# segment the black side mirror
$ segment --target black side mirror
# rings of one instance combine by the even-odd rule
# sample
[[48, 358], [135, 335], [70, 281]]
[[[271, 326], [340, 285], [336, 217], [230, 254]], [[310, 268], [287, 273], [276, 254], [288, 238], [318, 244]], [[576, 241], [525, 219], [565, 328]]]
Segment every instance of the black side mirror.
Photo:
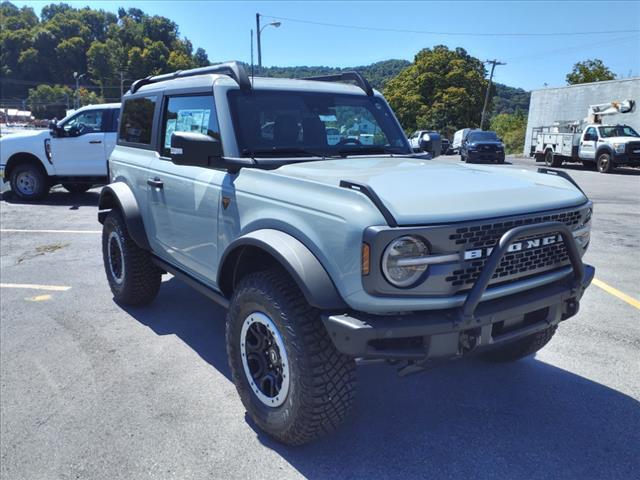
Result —
[[420, 149], [431, 154], [435, 158], [441, 154], [441, 135], [435, 132], [433, 132], [428, 134], [428, 139], [424, 138], [425, 137], [421, 138], [419, 143]]
[[226, 166], [222, 156], [222, 146], [219, 140], [200, 133], [190, 132], [174, 132], [171, 137], [171, 141], [170, 156], [173, 163], [177, 165], [182, 165], [219, 168]]
[[52, 137], [56, 137], [60, 136], [60, 130], [61, 130], [58, 126], [56, 122], [50, 122], [49, 125], [49, 129]]

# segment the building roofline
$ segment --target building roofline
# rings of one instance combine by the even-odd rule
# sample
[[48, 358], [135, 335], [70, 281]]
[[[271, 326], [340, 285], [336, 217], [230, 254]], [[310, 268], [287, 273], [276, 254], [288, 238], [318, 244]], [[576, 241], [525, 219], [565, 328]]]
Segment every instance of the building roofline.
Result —
[[634, 81], [640, 80], [640, 76], [633, 77], [603, 81], [583, 83], [571, 85], [567, 85], [558, 87], [549, 87], [536, 89], [532, 89], [531, 92], [557, 90], [573, 88], [591, 85], [600, 84], [606, 84], [619, 82]]

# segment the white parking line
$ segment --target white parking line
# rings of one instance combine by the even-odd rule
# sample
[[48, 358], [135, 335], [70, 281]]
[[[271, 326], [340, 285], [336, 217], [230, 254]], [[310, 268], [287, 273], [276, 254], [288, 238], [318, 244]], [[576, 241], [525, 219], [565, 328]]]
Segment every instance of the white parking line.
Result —
[[102, 233], [101, 230], [38, 230], [16, 229], [0, 229], [0, 233], [36, 233], [73, 234], [97, 234]]
[[0, 283], [0, 288], [5, 288], [28, 289], [34, 290], [55, 291], [66, 291], [70, 289], [70, 286], [49, 285], [27, 284]]

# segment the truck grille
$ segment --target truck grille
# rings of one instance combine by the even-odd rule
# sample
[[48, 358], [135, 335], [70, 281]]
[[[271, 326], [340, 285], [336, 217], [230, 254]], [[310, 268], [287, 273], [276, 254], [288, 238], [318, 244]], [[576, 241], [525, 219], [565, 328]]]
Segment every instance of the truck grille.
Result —
[[636, 142], [629, 142], [627, 145], [627, 153], [630, 160], [640, 160], [640, 142], [634, 141]]
[[[555, 243], [528, 250], [508, 253], [503, 258], [492, 277], [490, 285], [494, 285], [561, 268], [570, 263], [566, 249], [563, 243]], [[574, 230], [583, 223], [587, 221], [582, 219], [584, 211], [577, 210], [560, 213], [521, 218], [500, 222], [482, 224], [458, 228], [448, 238], [463, 249], [494, 247], [504, 233], [514, 227], [551, 221], [558, 221], [567, 225], [570, 230]], [[473, 286], [486, 262], [487, 257], [479, 259], [469, 260], [464, 263], [462, 268], [453, 271], [445, 280], [459, 291], [465, 291]], [[534, 237], [530, 236], [517, 239], [519, 241]]]

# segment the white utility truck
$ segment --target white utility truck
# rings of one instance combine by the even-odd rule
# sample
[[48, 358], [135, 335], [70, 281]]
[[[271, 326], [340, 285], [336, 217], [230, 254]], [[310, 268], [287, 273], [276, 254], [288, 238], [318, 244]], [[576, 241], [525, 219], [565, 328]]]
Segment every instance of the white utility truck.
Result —
[[589, 106], [587, 117], [581, 121], [567, 122], [560, 121], [549, 127], [537, 127], [533, 129], [532, 152], [537, 161], [544, 161], [548, 166], [557, 167], [561, 166], [563, 162], [581, 162], [588, 167], [596, 167], [602, 173], [610, 173], [618, 166], [626, 165], [631, 166], [640, 166], [640, 135], [630, 126], [621, 124], [613, 125], [602, 124], [602, 117], [609, 115], [632, 112], [635, 108], [635, 100], [626, 100], [621, 102], [617, 101]]
[[49, 130], [26, 130], [9, 134], [0, 138], [0, 173], [4, 181], [10, 181], [12, 192], [20, 199], [30, 201], [43, 199], [53, 185], [60, 184], [71, 193], [85, 192], [94, 185], [108, 183], [107, 161], [115, 145], [120, 103], [85, 106], [75, 111], [57, 123], [52, 123]]

